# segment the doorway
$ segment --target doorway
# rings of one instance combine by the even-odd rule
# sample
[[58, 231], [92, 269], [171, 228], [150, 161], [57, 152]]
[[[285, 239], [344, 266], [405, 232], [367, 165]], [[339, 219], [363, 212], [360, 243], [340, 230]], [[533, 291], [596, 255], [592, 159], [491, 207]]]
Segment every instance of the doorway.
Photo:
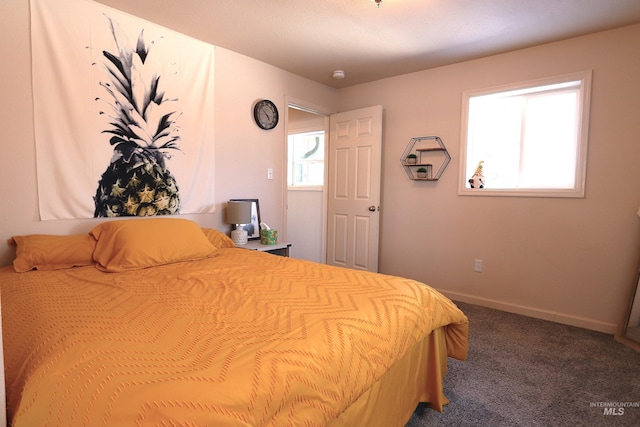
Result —
[[[337, 114], [326, 109], [316, 108], [288, 100], [286, 121], [287, 145], [285, 152], [285, 161], [288, 178], [284, 193], [285, 237], [292, 246], [292, 257], [322, 263], [376, 272], [378, 267], [382, 125], [382, 106], [369, 107]], [[307, 160], [317, 161], [318, 149], [323, 152], [321, 169], [315, 164], [315, 176], [323, 169], [322, 183], [309, 179], [311, 185], [295, 185], [297, 181], [305, 181], [304, 171], [310, 174], [311, 168]], [[293, 142], [296, 135], [312, 138], [298, 150], [298, 156], [289, 156], [295, 149], [289, 147]], [[321, 134], [324, 143], [319, 144], [317, 138]]]
[[290, 99], [287, 103], [287, 146], [285, 150], [285, 159], [287, 178], [285, 190], [285, 225], [287, 241], [292, 244], [291, 257], [322, 263], [326, 263], [326, 161], [328, 136], [329, 116], [332, 112], [322, 107], [314, 106]]

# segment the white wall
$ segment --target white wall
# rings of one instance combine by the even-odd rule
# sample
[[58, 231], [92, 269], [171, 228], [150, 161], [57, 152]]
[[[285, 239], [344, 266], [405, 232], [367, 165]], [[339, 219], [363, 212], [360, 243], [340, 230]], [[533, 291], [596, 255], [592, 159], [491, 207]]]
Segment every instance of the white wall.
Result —
[[[634, 259], [637, 255], [640, 225], [636, 212], [640, 203], [638, 184], [640, 180], [640, 119], [640, 25], [616, 30], [383, 80], [340, 90], [339, 109], [343, 111], [376, 104], [384, 105], [383, 181], [380, 271], [419, 279], [462, 301], [468, 301], [613, 333], [621, 312], [628, 289], [635, 277]], [[578, 71], [593, 68], [590, 134], [585, 199], [483, 197], [457, 196], [462, 91]], [[425, 135], [440, 135], [453, 159], [438, 183], [408, 181], [398, 159], [410, 138]], [[475, 258], [484, 260], [484, 273], [473, 273]]]
[[[215, 167], [217, 214], [186, 216], [205, 226], [221, 229], [229, 229], [224, 219], [224, 203], [231, 198], [260, 198], [261, 217], [274, 228], [281, 228], [283, 223], [284, 155], [285, 134], [283, 121], [272, 131], [261, 131], [252, 121], [252, 106], [257, 99], [267, 98], [273, 100], [284, 116], [286, 96], [304, 100], [315, 104], [336, 108], [337, 95], [335, 90], [225, 49], [216, 48], [215, 94], [215, 141]], [[55, 234], [84, 233], [101, 220], [95, 219], [52, 221], [39, 221], [32, 105], [30, 44], [29, 0], [1, 0], [0, 9], [3, 23], [0, 36], [0, 55], [2, 62], [0, 69], [0, 85], [3, 100], [0, 104], [0, 115], [3, 119], [3, 129], [0, 141], [0, 212], [0, 266], [9, 264], [15, 255], [14, 250], [3, 243], [13, 235], [42, 233]], [[274, 180], [267, 180], [267, 168], [274, 168]]]
[[317, 262], [323, 262], [322, 246], [323, 238], [322, 234], [326, 228], [323, 225], [324, 218], [323, 214], [324, 204], [322, 191], [304, 190], [289, 190], [287, 193], [287, 241], [292, 244], [290, 257]]

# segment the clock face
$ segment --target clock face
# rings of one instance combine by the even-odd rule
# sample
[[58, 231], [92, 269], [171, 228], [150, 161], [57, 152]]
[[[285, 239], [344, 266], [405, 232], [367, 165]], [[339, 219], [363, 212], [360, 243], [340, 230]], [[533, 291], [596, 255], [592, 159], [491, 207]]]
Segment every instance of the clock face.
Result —
[[278, 122], [279, 118], [278, 111], [274, 103], [268, 100], [262, 100], [255, 104], [254, 111], [254, 118], [258, 126], [263, 129], [267, 130], [275, 128]]

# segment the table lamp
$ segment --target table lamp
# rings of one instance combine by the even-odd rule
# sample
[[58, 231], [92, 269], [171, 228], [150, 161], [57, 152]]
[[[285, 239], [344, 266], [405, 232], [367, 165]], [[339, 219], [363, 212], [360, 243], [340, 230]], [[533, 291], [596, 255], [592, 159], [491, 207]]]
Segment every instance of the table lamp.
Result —
[[247, 244], [248, 238], [248, 234], [246, 230], [242, 228], [242, 225], [251, 223], [251, 202], [235, 201], [229, 201], [227, 207], [227, 223], [232, 224], [236, 227], [234, 229], [231, 233], [231, 238], [235, 245], [243, 245]]

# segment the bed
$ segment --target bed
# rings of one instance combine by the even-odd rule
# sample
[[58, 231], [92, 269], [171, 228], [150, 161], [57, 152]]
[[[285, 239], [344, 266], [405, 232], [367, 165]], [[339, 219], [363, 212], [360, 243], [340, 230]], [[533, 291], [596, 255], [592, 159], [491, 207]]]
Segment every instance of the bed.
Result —
[[426, 285], [405, 278], [346, 269], [237, 248], [226, 235], [187, 220], [154, 218], [106, 221], [85, 235], [59, 236], [33, 235], [12, 238], [17, 247], [15, 264], [0, 269], [0, 282], [8, 423], [13, 426], [134, 425], [249, 426], [404, 426], [419, 402], [427, 402], [439, 412], [448, 401], [441, 388], [449, 357], [465, 360], [467, 353], [468, 318], [448, 299]]

